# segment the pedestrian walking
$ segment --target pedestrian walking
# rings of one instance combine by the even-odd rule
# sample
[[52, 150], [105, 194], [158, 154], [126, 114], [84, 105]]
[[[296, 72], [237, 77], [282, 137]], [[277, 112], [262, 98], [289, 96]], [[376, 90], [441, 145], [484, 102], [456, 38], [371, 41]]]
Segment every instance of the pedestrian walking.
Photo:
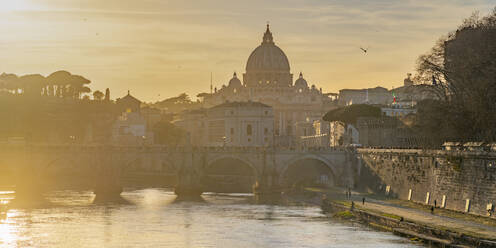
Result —
[[438, 201], [434, 200], [434, 207], [437, 208], [437, 202]]
[[363, 197], [362, 200], [362, 205], [366, 204], [365, 203], [365, 197]]
[[435, 207], [431, 206], [431, 214], [434, 214], [434, 208]]

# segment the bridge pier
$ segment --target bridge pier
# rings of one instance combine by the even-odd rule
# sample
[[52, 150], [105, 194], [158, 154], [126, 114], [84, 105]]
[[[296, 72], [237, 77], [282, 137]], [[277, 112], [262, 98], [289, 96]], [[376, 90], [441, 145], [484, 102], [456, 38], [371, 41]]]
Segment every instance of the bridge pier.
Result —
[[262, 174], [253, 187], [253, 192], [255, 195], [262, 196], [273, 197], [280, 196], [282, 193], [282, 189], [278, 183], [278, 176], [274, 169], [270, 174]]
[[181, 170], [178, 175], [178, 183], [175, 187], [174, 193], [179, 196], [192, 197], [196, 197], [200, 196], [203, 192], [203, 188], [200, 183], [199, 176], [192, 170]]
[[96, 184], [94, 189], [93, 192], [96, 196], [95, 197], [95, 201], [107, 201], [120, 200], [122, 199], [120, 195], [123, 191], [123, 188], [119, 183], [115, 182], [103, 182], [101, 181]]
[[280, 187], [276, 186], [269, 186], [262, 184], [261, 184], [257, 181], [254, 186], [253, 189], [253, 193], [257, 195], [273, 195], [273, 196], [277, 195], [281, 195], [283, 191], [282, 190]]
[[120, 181], [120, 174], [121, 176], [120, 170], [114, 167], [110, 163], [110, 166], [106, 168], [105, 167], [101, 167], [96, 171], [100, 173], [98, 173], [95, 178], [93, 193], [95, 194], [94, 202], [115, 201], [120, 201], [124, 199], [119, 195], [123, 192], [123, 188]]
[[262, 159], [262, 170], [261, 174], [253, 187], [253, 192], [257, 197], [261, 197], [266, 198], [280, 197], [282, 193], [282, 190], [278, 182], [278, 174], [276, 170], [276, 166], [275, 155], [273, 151], [268, 151], [264, 148]]
[[175, 187], [175, 194], [180, 197], [191, 197], [195, 198], [200, 196], [203, 192], [203, 188], [200, 182], [200, 176], [195, 169], [195, 165], [199, 165], [199, 164], [204, 162], [204, 154], [198, 155], [197, 150], [191, 146], [191, 140], [188, 133], [188, 136], [186, 140], [187, 144], [185, 148], [185, 152], [183, 155], [183, 165], [178, 172], [178, 177], [177, 184]]

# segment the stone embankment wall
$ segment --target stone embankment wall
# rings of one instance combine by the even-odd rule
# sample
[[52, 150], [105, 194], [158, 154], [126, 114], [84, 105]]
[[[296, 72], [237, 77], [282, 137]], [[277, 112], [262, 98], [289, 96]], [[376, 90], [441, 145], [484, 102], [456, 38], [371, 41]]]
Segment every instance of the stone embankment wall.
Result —
[[493, 214], [496, 201], [496, 152], [464, 151], [422, 150], [404, 149], [358, 149], [358, 154], [361, 158], [360, 165], [360, 174], [358, 180], [358, 187], [366, 188], [403, 199], [430, 205], [435, 205], [448, 209], [482, 215], [489, 215], [489, 210]]
[[321, 204], [322, 211], [337, 214], [334, 216], [339, 216], [338, 214], [343, 211], [350, 211], [354, 219], [356, 219], [373, 227], [387, 231], [391, 231], [395, 234], [402, 236], [419, 238], [430, 247], [478, 247], [483, 248], [496, 247], [496, 242], [493, 240], [486, 240], [479, 237], [475, 237], [470, 234], [461, 233], [425, 225], [414, 220], [405, 220], [398, 218], [393, 218], [374, 212], [362, 209], [351, 208], [340, 203], [327, 200], [323, 200]]

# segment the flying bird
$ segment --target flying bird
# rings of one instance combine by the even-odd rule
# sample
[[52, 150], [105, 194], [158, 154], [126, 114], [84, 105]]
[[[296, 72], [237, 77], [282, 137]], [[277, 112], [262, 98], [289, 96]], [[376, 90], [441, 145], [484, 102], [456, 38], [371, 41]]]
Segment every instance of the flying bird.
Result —
[[361, 50], [366, 54], [367, 53], [369, 48], [363, 49], [365, 48], [360, 47]]

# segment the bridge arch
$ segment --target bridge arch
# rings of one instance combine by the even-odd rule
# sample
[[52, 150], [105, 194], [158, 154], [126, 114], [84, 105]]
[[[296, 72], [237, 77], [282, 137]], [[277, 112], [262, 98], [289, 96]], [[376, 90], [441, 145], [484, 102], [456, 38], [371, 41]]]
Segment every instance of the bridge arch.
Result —
[[290, 178], [292, 173], [299, 172], [303, 173], [297, 175], [299, 180], [305, 179], [304, 170], [306, 166], [314, 171], [308, 173], [314, 173], [314, 175], [309, 174], [305, 176], [315, 176], [314, 180], [318, 180], [320, 184], [321, 183], [328, 186], [333, 186], [337, 184], [339, 180], [338, 179], [339, 174], [338, 170], [334, 164], [329, 160], [321, 156], [314, 154], [309, 154], [302, 156], [296, 156], [285, 162], [283, 167], [281, 168], [279, 176], [279, 182], [284, 186], [293, 186], [294, 181], [295, 179]]
[[227, 155], [223, 155], [207, 160], [202, 169], [202, 182], [206, 192], [245, 193], [252, 193], [252, 188], [257, 179], [259, 174], [257, 168], [248, 160], [239, 156]]
[[238, 161], [243, 163], [250, 167], [257, 178], [258, 178], [259, 173], [256, 166], [250, 161], [240, 156], [232, 155], [219, 155], [221, 156], [217, 156], [208, 159], [205, 166], [208, 168], [209, 167], [215, 163], [220, 161], [223, 160], [229, 160]]
[[48, 172], [69, 171], [79, 171], [83, 169], [78, 166], [79, 165], [76, 159], [75, 158], [70, 156], [64, 155], [65, 156], [61, 156], [54, 159], [49, 160], [42, 164], [42, 166], [38, 167], [34, 167], [43, 172]]

